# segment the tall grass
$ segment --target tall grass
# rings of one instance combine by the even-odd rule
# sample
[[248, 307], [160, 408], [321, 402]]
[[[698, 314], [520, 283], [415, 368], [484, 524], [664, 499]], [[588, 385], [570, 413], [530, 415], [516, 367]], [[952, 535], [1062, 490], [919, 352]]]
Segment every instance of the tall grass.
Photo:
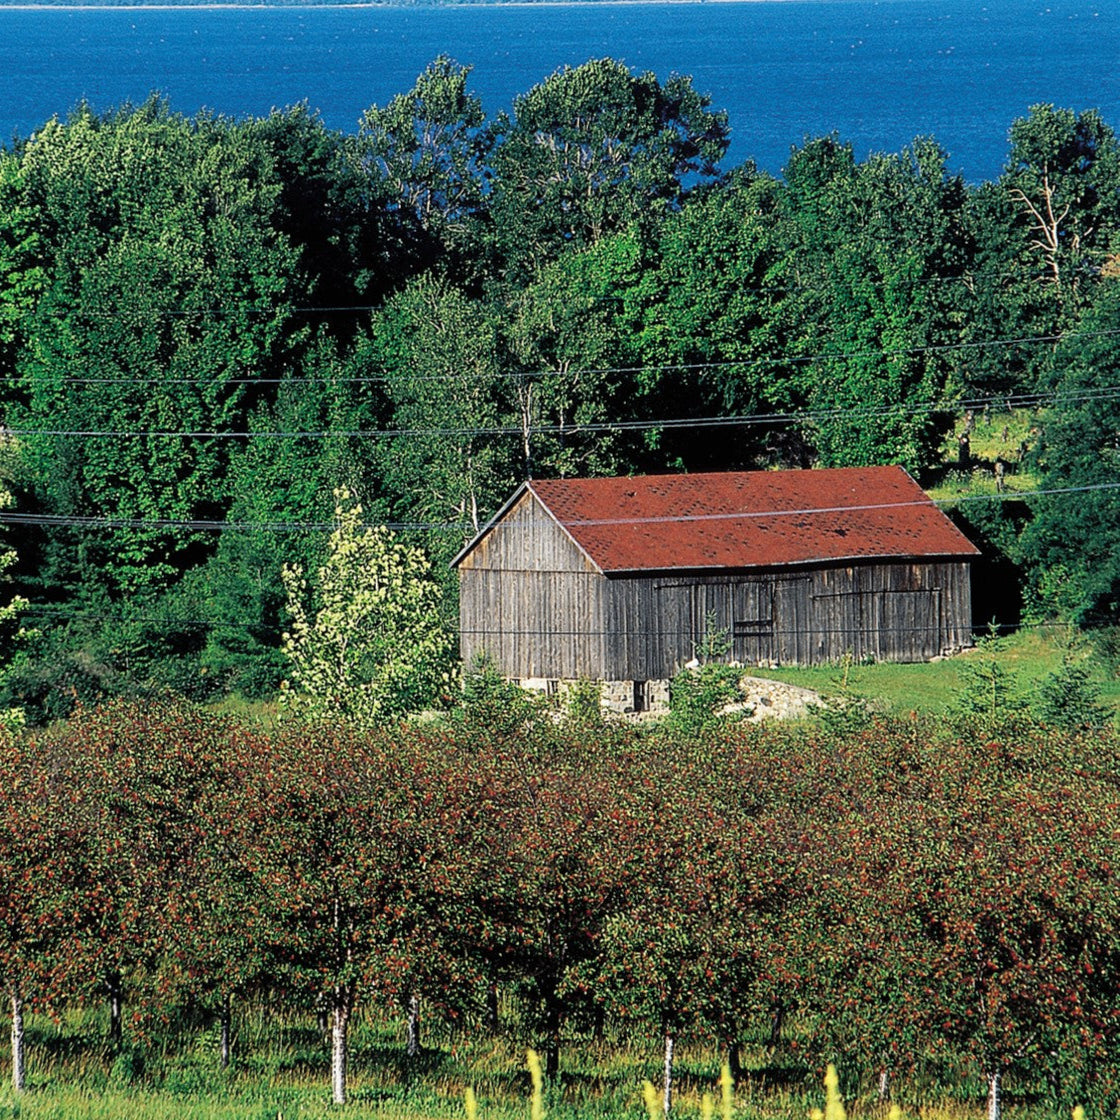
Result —
[[[661, 1120], [661, 1097], [650, 1081], [659, 1066], [659, 1048], [612, 1040], [574, 1052], [557, 1085], [545, 1084], [539, 1067], [511, 1039], [478, 1039], [446, 1033], [410, 1069], [397, 1025], [369, 1018], [355, 1025], [352, 1101], [339, 1110], [329, 1103], [327, 1051], [314, 1029], [287, 1021], [270, 1021], [259, 1011], [241, 1026], [234, 1069], [224, 1073], [217, 1068], [214, 1031], [203, 1029], [177, 1049], [149, 1046], [142, 1061], [123, 1061], [102, 1043], [101, 1024], [89, 1016], [70, 1016], [60, 1024], [36, 1017], [32, 1026], [31, 1090], [16, 1099], [5, 1084], [0, 1091], [0, 1120], [324, 1120], [342, 1117], [388, 1120], [647, 1120]], [[822, 1103], [819, 1074], [760, 1045], [746, 1049], [744, 1078], [734, 1088], [726, 1065], [718, 1072], [714, 1052], [698, 1042], [682, 1050], [672, 1116], [710, 1120], [722, 1120], [829, 1120], [865, 1117], [914, 1120], [980, 1120], [984, 1087], [978, 1083], [930, 1083], [913, 1087], [902, 1108], [879, 1105], [870, 1087], [844, 1108], [835, 1069], [829, 1072]], [[1060, 1114], [1042, 1104], [1031, 1104], [1011, 1086], [1007, 1115], [1021, 1120], [1048, 1120]], [[946, 1068], [946, 1078], [961, 1072]]]

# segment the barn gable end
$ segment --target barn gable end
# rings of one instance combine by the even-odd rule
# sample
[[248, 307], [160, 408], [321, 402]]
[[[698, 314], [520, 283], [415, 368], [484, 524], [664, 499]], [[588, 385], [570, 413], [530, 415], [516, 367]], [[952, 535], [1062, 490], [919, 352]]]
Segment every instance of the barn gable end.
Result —
[[459, 570], [461, 654], [467, 664], [484, 655], [509, 677], [555, 679], [602, 678], [605, 671], [603, 609], [605, 577], [529, 487], [523, 487], [455, 562]]

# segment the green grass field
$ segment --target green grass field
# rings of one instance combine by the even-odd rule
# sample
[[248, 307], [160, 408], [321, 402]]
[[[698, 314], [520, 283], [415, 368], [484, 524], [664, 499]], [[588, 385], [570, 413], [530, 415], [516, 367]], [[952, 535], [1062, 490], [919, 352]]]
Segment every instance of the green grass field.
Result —
[[[752, 674], [816, 690], [825, 695], [836, 695], [848, 690], [875, 703], [877, 707], [894, 714], [904, 714], [910, 711], [940, 715], [949, 711], [964, 685], [961, 666], [980, 655], [975, 648], [953, 657], [929, 663], [909, 664], [876, 664], [778, 669], [763, 668], [750, 670]], [[1035, 692], [1040, 681], [1059, 666], [1069, 639], [1068, 632], [1061, 628], [1026, 628], [1001, 640], [999, 657], [1016, 681], [1023, 695], [1028, 696]], [[1094, 679], [1101, 689], [1101, 703], [1120, 713], [1120, 681], [1087, 640], [1078, 650], [1078, 655], [1086, 657]]]
[[[169, 1050], [153, 1043], [142, 1060], [115, 1057], [103, 1040], [105, 1025], [95, 1016], [71, 1016], [61, 1024], [35, 1016], [28, 1027], [30, 1088], [16, 1099], [5, 1082], [0, 1091], [0, 1120], [318, 1120], [342, 1116], [388, 1120], [459, 1120], [465, 1116], [464, 1091], [470, 1086], [478, 1097], [478, 1120], [529, 1120], [531, 1088], [523, 1047], [511, 1038], [442, 1031], [411, 1065], [404, 1056], [403, 1026], [360, 1016], [354, 1027], [350, 1099], [341, 1109], [330, 1105], [326, 1044], [311, 1023], [266, 1023], [258, 1011], [240, 1024], [232, 1069], [218, 1070], [216, 1031], [199, 1029], [192, 1044]], [[658, 1043], [570, 1041], [562, 1063], [561, 1083], [544, 1091], [545, 1115], [553, 1120], [644, 1119], [643, 1081], [661, 1084]], [[820, 1070], [808, 1068], [789, 1046], [777, 1051], [748, 1044], [743, 1049], [744, 1072], [733, 1094], [735, 1120], [802, 1120], [825, 1103]], [[903, 1116], [933, 1120], [962, 1120], [983, 1115], [984, 1084], [965, 1068], [942, 1061], [939, 1078], [897, 1085]], [[684, 1045], [677, 1058], [674, 1116], [701, 1117], [703, 1094], [719, 1099], [720, 1056], [710, 1047]], [[1005, 1100], [1008, 1117], [1037, 1120], [1057, 1115], [1037, 1100], [1038, 1088], [1007, 1081]], [[873, 1086], [842, 1085], [850, 1117], [886, 1117], [888, 1107], [879, 1101]], [[10, 1072], [0, 1063], [0, 1077]]]

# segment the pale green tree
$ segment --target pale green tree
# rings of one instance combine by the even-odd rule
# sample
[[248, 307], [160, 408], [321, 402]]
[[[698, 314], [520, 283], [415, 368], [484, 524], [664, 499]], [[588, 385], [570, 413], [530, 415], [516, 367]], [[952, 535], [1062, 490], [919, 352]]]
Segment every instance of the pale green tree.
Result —
[[[14, 643], [31, 636], [30, 632], [18, 625], [18, 616], [28, 605], [27, 599], [17, 595], [5, 604], [0, 604], [0, 632], [10, 638], [14, 630]], [[0, 738], [7, 732], [15, 730], [23, 725], [24, 717], [21, 708], [0, 708]], [[16, 562], [17, 556], [13, 549], [0, 549], [0, 583], [7, 580], [6, 572]], [[12, 498], [9, 492], [0, 485], [0, 510], [11, 506]], [[5, 667], [0, 664], [0, 685], [3, 684], [6, 673]], [[2, 643], [6, 646], [10, 643], [6, 640]]]
[[447, 688], [453, 666], [453, 641], [441, 613], [441, 593], [425, 554], [397, 538], [388, 528], [364, 525], [361, 506], [347, 488], [335, 490], [335, 527], [329, 542], [327, 560], [319, 569], [312, 589], [299, 566], [286, 566], [282, 574], [293, 624], [282, 645], [293, 672], [281, 691], [286, 709], [317, 719], [339, 717], [364, 725], [375, 725], [434, 704]]

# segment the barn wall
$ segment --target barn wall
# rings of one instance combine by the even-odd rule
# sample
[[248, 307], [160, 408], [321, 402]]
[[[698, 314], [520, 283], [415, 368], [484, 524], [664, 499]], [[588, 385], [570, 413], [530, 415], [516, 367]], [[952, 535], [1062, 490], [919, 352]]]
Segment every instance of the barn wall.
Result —
[[520, 678], [544, 677], [549, 679], [604, 678], [604, 627], [603, 618], [604, 578], [530, 492], [525, 494], [490, 533], [483, 537], [459, 565], [460, 591], [460, 653], [467, 664], [480, 654], [488, 656], [505, 676]]
[[671, 676], [695, 655], [709, 619], [731, 639], [730, 658], [746, 663], [817, 664], [838, 660], [846, 654], [883, 661], [922, 661], [970, 642], [971, 610], [968, 564], [960, 562], [871, 564], [847, 567], [709, 576], [658, 576], [611, 579], [607, 586], [606, 679], [657, 679]]

